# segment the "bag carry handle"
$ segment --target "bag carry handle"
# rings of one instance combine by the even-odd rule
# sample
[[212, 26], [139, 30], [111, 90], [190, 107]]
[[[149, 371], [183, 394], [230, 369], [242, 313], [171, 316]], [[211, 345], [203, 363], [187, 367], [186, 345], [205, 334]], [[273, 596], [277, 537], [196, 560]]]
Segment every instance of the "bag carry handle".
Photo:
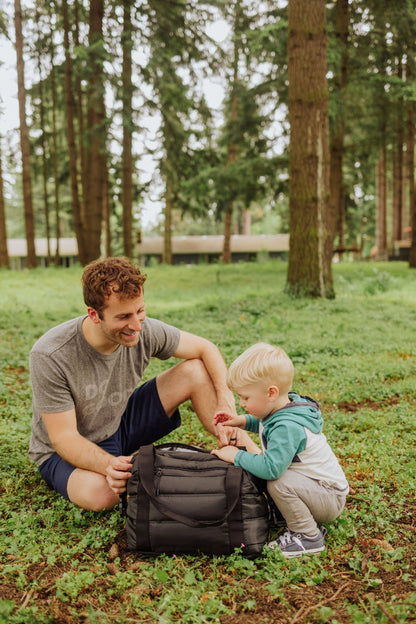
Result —
[[178, 513], [172, 510], [159, 500], [156, 494], [154, 482], [154, 466], [155, 450], [153, 444], [149, 444], [141, 447], [138, 453], [138, 466], [141, 483], [145, 491], [157, 509], [162, 513], [172, 519], [194, 528], [201, 528], [209, 526], [219, 526], [228, 518], [235, 508], [240, 498], [240, 492], [241, 482], [243, 474], [241, 469], [228, 467], [226, 471], [225, 487], [227, 502], [227, 511], [221, 519], [217, 520], [209, 521], [198, 520]]

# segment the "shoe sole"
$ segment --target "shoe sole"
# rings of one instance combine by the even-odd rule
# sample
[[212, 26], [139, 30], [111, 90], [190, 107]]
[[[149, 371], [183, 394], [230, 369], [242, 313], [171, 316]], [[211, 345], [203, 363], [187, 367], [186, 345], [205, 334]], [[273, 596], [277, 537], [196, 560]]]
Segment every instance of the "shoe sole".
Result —
[[311, 554], [317, 554], [325, 549], [325, 546], [323, 546], [318, 548], [299, 551], [280, 551], [282, 555], [288, 558], [304, 555]]

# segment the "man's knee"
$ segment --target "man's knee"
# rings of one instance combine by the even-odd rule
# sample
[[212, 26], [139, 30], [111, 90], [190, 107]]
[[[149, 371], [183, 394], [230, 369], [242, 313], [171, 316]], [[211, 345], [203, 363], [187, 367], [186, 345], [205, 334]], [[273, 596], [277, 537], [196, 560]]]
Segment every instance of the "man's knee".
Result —
[[104, 476], [100, 474], [76, 469], [69, 478], [67, 488], [69, 500], [76, 505], [87, 510], [97, 512], [112, 508], [118, 503], [119, 497], [110, 489]]
[[188, 379], [192, 379], [193, 384], [205, 383], [210, 380], [207, 370], [203, 362], [199, 359], [189, 359], [181, 363], [181, 366], [183, 366], [181, 373], [185, 373]]
[[200, 393], [203, 389], [207, 390], [209, 385], [212, 385], [212, 381], [204, 364], [200, 359], [189, 359], [178, 364], [176, 370], [171, 369], [173, 374], [171, 382], [174, 382], [175, 386], [184, 390], [189, 398], [196, 392]]

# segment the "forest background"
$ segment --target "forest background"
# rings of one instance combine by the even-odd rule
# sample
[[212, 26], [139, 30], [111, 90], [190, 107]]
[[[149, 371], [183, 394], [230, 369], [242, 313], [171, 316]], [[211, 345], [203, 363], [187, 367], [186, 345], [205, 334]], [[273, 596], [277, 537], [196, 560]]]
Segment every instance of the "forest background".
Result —
[[[19, 127], [1, 138], [0, 263], [7, 267], [6, 238], [26, 237], [30, 271], [0, 271], [0, 382], [1, 447], [0, 460], [0, 621], [9, 624], [63, 622], [252, 622], [312, 623], [331, 622], [402, 624], [413, 621], [415, 606], [415, 466], [414, 433], [415, 342], [412, 338], [416, 274], [403, 263], [340, 263], [333, 267], [336, 301], [329, 274], [298, 273], [332, 261], [333, 250], [356, 249], [357, 255], [386, 258], [399, 240], [408, 239], [411, 267], [414, 235], [414, 87], [415, 2], [291, 0], [284, 2], [148, 0], [139, 3], [90, 0], [12, 3], [5, 0], [1, 5], [0, 35], [15, 44], [19, 87]], [[82, 263], [98, 253], [131, 255], [145, 200], [155, 196], [164, 206], [157, 232], [165, 235], [165, 264], [148, 268], [147, 297], [150, 314], [215, 341], [229, 364], [247, 345], [260, 339], [281, 342], [296, 364], [296, 387], [321, 401], [327, 435], [345, 470], [352, 490], [345, 513], [329, 527], [327, 550], [318, 557], [286, 561], [271, 551], [255, 561], [244, 560], [237, 551], [231, 558], [179, 557], [143, 558], [126, 550], [123, 522], [117, 511], [97, 515], [79, 510], [49, 491], [26, 457], [32, 410], [27, 355], [33, 342], [50, 327], [82, 312], [79, 265], [63, 271], [52, 266], [36, 270], [31, 244], [36, 237], [76, 236], [82, 247]], [[171, 234], [217, 233], [246, 232], [291, 232], [289, 262], [225, 264], [189, 267], [168, 267]], [[183, 407], [183, 442], [212, 447], [189, 406]], [[219, 84], [225, 95], [213, 106], [204, 96], [203, 80]], [[221, 44], [211, 35], [219, 19], [230, 31]], [[146, 372], [150, 379], [170, 364], [155, 361]], [[155, 162], [153, 178], [143, 176], [145, 159]], [[324, 296], [294, 299], [292, 293]], [[292, 292], [283, 293], [287, 273]], [[319, 277], [329, 278], [320, 290]]]
[[[343, 516], [328, 525], [327, 549], [318, 555], [285, 560], [277, 551], [270, 551], [253, 561], [243, 558], [238, 550], [230, 557], [163, 555], [152, 559], [127, 550], [124, 523], [117, 509], [101, 513], [82, 511], [49, 489], [27, 456], [31, 419], [31, 391], [27, 356], [34, 341], [50, 327], [83, 313], [80, 266], [1, 272], [0, 323], [0, 624], [111, 624], [149, 623], [220, 624], [409, 624], [415, 622], [416, 596], [416, 452], [414, 428], [416, 368], [416, 275], [404, 262], [338, 263], [333, 267], [337, 298], [294, 298], [283, 293], [287, 264], [277, 260], [267, 262], [177, 266], [163, 264], [147, 267], [146, 305], [149, 315], [208, 338], [218, 345], [228, 365], [248, 346], [259, 340], [280, 344], [294, 361], [296, 371], [294, 389], [319, 401], [325, 421], [324, 431], [347, 476], [351, 490]], [[182, 426], [162, 441], [181, 441], [210, 449], [217, 443], [201, 426], [189, 402], [181, 407]], [[153, 358], [142, 381], [161, 373], [173, 363]]]
[[[307, 255], [318, 265], [322, 248], [328, 270], [335, 249], [386, 259], [397, 241], [408, 240], [411, 266], [416, 265], [412, 228], [414, 216], [414, 122], [415, 2], [406, 0], [396, 2], [364, 0], [254, 2], [246, 0], [198, 2], [150, 0], [136, 4], [131, 0], [115, 3], [103, 0], [3, 3], [0, 18], [0, 35], [15, 43], [19, 92], [19, 144], [14, 129], [1, 139], [0, 232], [1, 265], [7, 265], [7, 238], [26, 236], [29, 267], [36, 265], [34, 237], [76, 236], [82, 264], [104, 253], [132, 256], [144, 202], [156, 200], [164, 207], [156, 230], [165, 237], [164, 260], [171, 263], [171, 234], [224, 233], [223, 261], [230, 261], [229, 239], [232, 233], [289, 232], [291, 237], [288, 281], [295, 292], [333, 296], [330, 274], [323, 290], [310, 283], [318, 278], [298, 272]], [[155, 163], [151, 178], [143, 171], [149, 158]], [[210, 86], [217, 84], [218, 102], [213, 106]], [[218, 25], [229, 34], [218, 42]]]

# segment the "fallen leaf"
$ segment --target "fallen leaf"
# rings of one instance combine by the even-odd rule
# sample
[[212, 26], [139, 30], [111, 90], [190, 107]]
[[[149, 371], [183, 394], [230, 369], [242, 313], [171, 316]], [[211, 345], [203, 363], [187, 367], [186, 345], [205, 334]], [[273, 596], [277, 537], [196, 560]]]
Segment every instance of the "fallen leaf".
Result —
[[118, 570], [118, 567], [113, 563], [108, 563], [107, 566], [108, 571], [113, 575], [117, 574]]
[[140, 562], [134, 562], [134, 563], [130, 565], [128, 569], [131, 571], [136, 571], [141, 568], [142, 563]]
[[362, 574], [365, 574], [367, 571], [369, 566], [368, 564], [368, 560], [366, 556], [364, 556], [361, 563], [361, 570]]
[[115, 542], [111, 547], [109, 551], [109, 558], [111, 562], [119, 556], [119, 548], [117, 544]]
[[393, 551], [394, 547], [388, 542], [386, 540], [382, 540], [374, 538], [375, 539], [370, 539], [369, 542], [370, 543], [374, 545], [379, 546], [385, 550], [388, 551]]

